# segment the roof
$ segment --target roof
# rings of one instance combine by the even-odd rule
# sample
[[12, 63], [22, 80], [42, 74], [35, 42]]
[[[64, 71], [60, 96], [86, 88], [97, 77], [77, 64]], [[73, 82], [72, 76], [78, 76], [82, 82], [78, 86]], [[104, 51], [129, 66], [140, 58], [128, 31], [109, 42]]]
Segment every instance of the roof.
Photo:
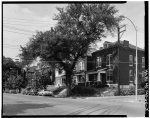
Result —
[[[106, 43], [110, 43], [111, 45], [109, 48], [112, 47], [117, 46], [118, 42], [118, 41], [113, 42], [111, 43], [107, 41], [103, 42]], [[134, 49], [136, 49], [136, 46], [132, 44], [129, 43], [129, 48]], [[145, 50], [139, 47], [137, 47], [138, 50], [143, 51]], [[108, 49], [108, 48], [103, 48], [101, 49], [94, 52], [97, 52], [101, 50]], [[124, 41], [120, 41], [120, 44], [123, 45]]]
[[[134, 49], [136, 49], [136, 47], [135, 45], [129, 43], [129, 48]], [[137, 47], [138, 50], [144, 51], [145, 50], [139, 47]], [[123, 44], [123, 41], [120, 41], [121, 44]], [[117, 43], [118, 43], [118, 41], [114, 42]]]
[[91, 56], [93, 52], [97, 51], [97, 49], [95, 48], [90, 48], [87, 52], [87, 56]]

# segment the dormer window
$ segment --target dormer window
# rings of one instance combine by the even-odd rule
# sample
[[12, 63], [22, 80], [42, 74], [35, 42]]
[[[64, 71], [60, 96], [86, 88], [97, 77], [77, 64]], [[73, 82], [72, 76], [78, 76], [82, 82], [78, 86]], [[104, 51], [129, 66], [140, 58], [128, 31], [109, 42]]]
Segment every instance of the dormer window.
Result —
[[107, 48], [107, 44], [104, 44], [104, 48]]

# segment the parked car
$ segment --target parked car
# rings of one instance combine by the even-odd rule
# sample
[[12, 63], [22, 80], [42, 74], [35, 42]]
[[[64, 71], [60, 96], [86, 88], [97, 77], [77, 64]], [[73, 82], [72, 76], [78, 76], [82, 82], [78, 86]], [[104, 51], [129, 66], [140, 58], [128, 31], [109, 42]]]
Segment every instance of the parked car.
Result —
[[30, 95], [38, 95], [38, 91], [34, 89], [31, 89], [29, 93], [27, 94]]
[[17, 94], [16, 90], [9, 90], [9, 93]]
[[52, 96], [54, 94], [50, 91], [44, 90], [42, 90], [38, 92], [38, 95], [41, 96]]

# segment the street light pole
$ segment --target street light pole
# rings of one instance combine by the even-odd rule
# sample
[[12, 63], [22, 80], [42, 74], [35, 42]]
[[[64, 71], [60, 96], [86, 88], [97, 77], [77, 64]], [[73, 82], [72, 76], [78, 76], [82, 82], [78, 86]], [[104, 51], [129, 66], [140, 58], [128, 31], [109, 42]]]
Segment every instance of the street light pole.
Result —
[[137, 55], [138, 57], [137, 52], [137, 30], [135, 24], [127, 17], [123, 17], [129, 20], [131, 22], [135, 29], [136, 33], [136, 79], [135, 77], [136, 83], [136, 87], [135, 91], [136, 95], [135, 98], [136, 96], [136, 102], [137, 100], [137, 91], [138, 87], [137, 82], [138, 84], [138, 80], [137, 77], [138, 79], [137, 72], [137, 65], [138, 59]]

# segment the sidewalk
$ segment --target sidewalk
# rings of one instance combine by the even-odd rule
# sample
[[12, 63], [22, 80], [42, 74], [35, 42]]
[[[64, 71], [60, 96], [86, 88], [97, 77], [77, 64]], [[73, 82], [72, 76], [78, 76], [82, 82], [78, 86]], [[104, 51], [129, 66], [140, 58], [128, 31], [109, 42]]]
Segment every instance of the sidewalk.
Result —
[[132, 102], [130, 103], [134, 102], [139, 103], [144, 103], [145, 101], [145, 95], [138, 95], [137, 98], [137, 102], [136, 99], [135, 95], [130, 95], [132, 96], [111, 96], [97, 97], [68, 97], [71, 99], [85, 99], [86, 100], [91, 99], [95, 99], [93, 100], [98, 99], [102, 99], [112, 101], [129, 102]]

